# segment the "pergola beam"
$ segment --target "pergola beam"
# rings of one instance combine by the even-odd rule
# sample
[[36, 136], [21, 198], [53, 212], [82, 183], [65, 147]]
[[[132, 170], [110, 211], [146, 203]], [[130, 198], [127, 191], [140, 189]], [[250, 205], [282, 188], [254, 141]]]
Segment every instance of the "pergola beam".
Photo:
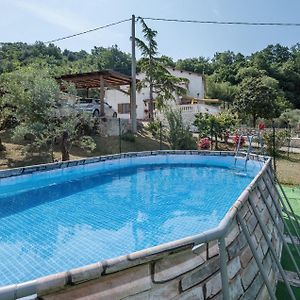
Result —
[[[76, 89], [86, 89], [87, 91], [90, 89], [100, 89], [100, 115], [103, 116], [105, 115], [104, 106], [105, 91], [105, 87], [113, 88], [122, 92], [128, 95], [129, 93], [125, 91], [120, 88], [122, 86], [132, 86], [132, 77], [110, 70], [103, 70], [101, 71], [91, 72], [87, 73], [71, 74], [61, 76], [55, 79], [60, 83], [61, 90], [65, 90], [65, 82], [74, 84]], [[136, 120], [131, 120], [135, 123], [136, 123]]]
[[108, 70], [104, 70], [102, 71], [92, 72], [86, 73], [72, 74], [64, 75], [60, 77], [56, 78], [60, 83], [62, 88], [64, 88], [64, 82], [70, 82], [75, 84], [76, 88], [99, 88], [101, 84], [101, 80], [100, 79], [102, 75], [104, 82], [104, 86], [110, 85], [111, 86], [121, 86], [125, 85], [130, 86], [132, 81], [130, 76], [118, 73], [114, 71]]

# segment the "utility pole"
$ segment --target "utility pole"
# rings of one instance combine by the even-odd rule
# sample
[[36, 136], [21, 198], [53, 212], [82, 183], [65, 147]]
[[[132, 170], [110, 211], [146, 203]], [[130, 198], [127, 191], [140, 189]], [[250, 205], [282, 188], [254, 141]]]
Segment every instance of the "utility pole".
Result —
[[135, 43], [136, 45], [135, 36], [135, 15], [132, 15], [132, 32], [131, 36], [132, 46], [132, 56], [131, 75], [131, 102], [130, 100], [131, 106], [131, 118], [132, 132], [135, 133], [137, 132], [137, 125], [136, 106], [136, 54], [135, 52], [136, 48]]

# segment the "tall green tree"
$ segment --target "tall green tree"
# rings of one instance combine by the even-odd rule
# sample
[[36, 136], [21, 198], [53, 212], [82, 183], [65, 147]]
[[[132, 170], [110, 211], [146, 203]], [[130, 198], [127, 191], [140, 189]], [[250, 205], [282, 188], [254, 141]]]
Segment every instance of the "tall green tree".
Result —
[[1, 100], [6, 103], [10, 103], [16, 107], [16, 117], [18, 121], [18, 125], [14, 128], [14, 132], [13, 136], [15, 140], [20, 141], [27, 139], [31, 142], [24, 147], [28, 154], [38, 152], [47, 156], [53, 161], [53, 154], [55, 143], [61, 139], [62, 160], [69, 159], [68, 150], [72, 143], [77, 143], [80, 147], [92, 150], [94, 146], [91, 138], [85, 136], [85, 133], [81, 130], [83, 124], [91, 124], [91, 120], [89, 116], [71, 109], [68, 113], [63, 112], [58, 109], [60, 103], [59, 96], [59, 87], [55, 79], [51, 77], [46, 69], [42, 70], [38, 70], [35, 68], [28, 68], [2, 75], [0, 78], [0, 87], [5, 93]]
[[239, 69], [242, 67], [246, 66], [247, 63], [245, 57], [241, 54], [240, 53], [236, 54], [231, 51], [226, 51], [221, 53], [217, 52], [212, 59], [212, 67], [214, 70], [214, 75], [216, 82], [228, 82], [231, 84], [236, 84], [236, 75]]
[[200, 138], [210, 137], [214, 139], [215, 145], [215, 149], [218, 149], [218, 138], [224, 138], [227, 131], [229, 131], [234, 128], [237, 124], [238, 120], [237, 116], [229, 112], [223, 112], [217, 115], [213, 115], [205, 113], [199, 113], [195, 115], [194, 125], [198, 128]]
[[206, 77], [206, 96], [210, 98], [214, 98], [222, 100], [228, 102], [233, 102], [236, 91], [236, 86], [233, 85], [226, 81], [224, 82], [216, 82], [215, 76], [211, 75]]
[[211, 75], [213, 72], [214, 71], [210, 62], [209, 58], [201, 57], [202, 56], [196, 58], [192, 58], [180, 59], [176, 62], [176, 68], [180, 69], [181, 70], [189, 71], [197, 73]]
[[153, 103], [155, 98], [157, 108], [164, 108], [166, 100], [170, 100], [175, 98], [174, 94], [181, 95], [186, 93], [185, 85], [188, 83], [188, 79], [177, 77], [172, 75], [165, 66], [165, 58], [162, 59], [158, 57], [158, 46], [156, 40], [157, 32], [149, 27], [142, 18], [138, 18], [142, 26], [142, 30], [144, 38], [144, 41], [136, 37], [136, 43], [141, 52], [142, 56], [138, 65], [141, 72], [144, 73], [144, 78], [139, 83], [137, 87], [139, 90], [143, 87], [149, 86], [149, 115], [151, 120], [153, 120], [153, 112], [154, 108]]
[[106, 48], [102, 47], [95, 47], [91, 50], [92, 56], [92, 60], [97, 69], [97, 70], [106, 69], [111, 69], [115, 71], [129, 75], [131, 74], [131, 56], [128, 54], [123, 52], [119, 49], [117, 45], [112, 45], [114, 46]]
[[239, 86], [233, 105], [234, 105], [234, 110], [242, 116], [250, 116], [252, 119], [252, 124], [255, 128], [257, 119], [260, 117], [268, 119], [272, 118], [279, 117], [286, 104], [284, 99], [275, 87], [268, 84], [269, 78], [261, 77], [248, 77], [243, 80]]

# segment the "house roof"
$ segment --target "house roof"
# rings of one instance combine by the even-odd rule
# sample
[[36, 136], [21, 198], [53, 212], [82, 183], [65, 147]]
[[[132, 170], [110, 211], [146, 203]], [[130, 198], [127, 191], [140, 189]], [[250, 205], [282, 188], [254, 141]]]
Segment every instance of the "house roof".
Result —
[[204, 77], [203, 74], [204, 73], [199, 73], [191, 71], [189, 71], [181, 69], [169, 67], [166, 69], [179, 72], [184, 73], [190, 74], [188, 75], [194, 74], [200, 77]]
[[103, 78], [104, 84], [105, 87], [114, 86], [118, 86], [131, 85], [132, 80], [130, 76], [110, 70], [103, 70], [99, 71], [85, 73], [69, 74], [58, 77], [56, 79], [60, 84], [62, 90], [65, 90], [63, 82], [69, 82], [75, 84], [76, 89], [82, 89], [99, 88], [101, 85], [101, 78]]

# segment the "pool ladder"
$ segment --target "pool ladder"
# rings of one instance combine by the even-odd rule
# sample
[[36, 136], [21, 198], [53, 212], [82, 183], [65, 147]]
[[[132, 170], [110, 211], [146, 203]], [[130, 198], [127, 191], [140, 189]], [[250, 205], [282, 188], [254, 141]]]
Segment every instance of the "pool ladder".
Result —
[[251, 137], [247, 135], [248, 143], [248, 147], [246, 153], [245, 151], [241, 151], [241, 141], [243, 137], [244, 139], [244, 135], [240, 134], [242, 135], [239, 135], [238, 143], [236, 147], [235, 154], [235, 167], [237, 163], [237, 160], [243, 160], [245, 161], [244, 168], [245, 170], [247, 167], [247, 162], [249, 159], [249, 155], [251, 151], [252, 146], [251, 148], [252, 140], [253, 136], [251, 136]]
[[[235, 167], [237, 163], [237, 160], [243, 160], [245, 161], [244, 168], [245, 170], [247, 167], [247, 163], [249, 159], [249, 156], [252, 151], [252, 147], [253, 139], [256, 138], [258, 142], [260, 150], [260, 152], [263, 156], [264, 152], [263, 140], [262, 138], [259, 131], [258, 133], [253, 131], [251, 133], [247, 132], [246, 134], [239, 134], [238, 144], [237, 145], [235, 151]], [[248, 144], [247, 151], [241, 151], [241, 140], [246, 137], [247, 141]]]

